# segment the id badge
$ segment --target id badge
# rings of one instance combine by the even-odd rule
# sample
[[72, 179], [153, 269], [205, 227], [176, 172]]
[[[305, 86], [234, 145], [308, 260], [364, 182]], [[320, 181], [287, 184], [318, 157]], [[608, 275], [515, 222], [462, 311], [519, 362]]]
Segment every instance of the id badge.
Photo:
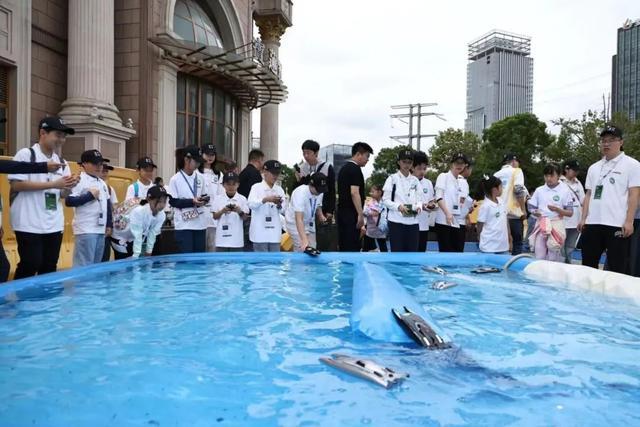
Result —
[[223, 231], [227, 231], [229, 230], [229, 226], [227, 225], [223, 225], [222, 228]]
[[222, 232], [223, 230], [222, 237], [224, 238], [228, 238], [233, 236], [229, 230], [229, 225], [222, 225]]
[[265, 217], [265, 222], [269, 223], [272, 222], [272, 217]]
[[106, 225], [106, 221], [105, 216], [102, 212], [99, 214], [98, 221], [98, 226], [102, 226]]
[[603, 185], [602, 184], [595, 186], [594, 195], [594, 200], [600, 200], [602, 196], [603, 189]]
[[454, 214], [460, 213], [460, 206], [458, 204], [454, 204], [452, 207], [452, 210]]
[[55, 193], [50, 193], [46, 192], [45, 195], [45, 209], [51, 211], [56, 211], [57, 209], [57, 197]]

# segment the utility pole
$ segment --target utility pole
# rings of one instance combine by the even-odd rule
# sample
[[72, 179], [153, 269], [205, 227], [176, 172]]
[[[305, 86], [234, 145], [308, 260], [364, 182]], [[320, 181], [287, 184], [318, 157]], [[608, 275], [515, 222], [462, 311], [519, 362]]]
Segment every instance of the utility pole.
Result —
[[[408, 110], [408, 113], [393, 114], [389, 116], [392, 119], [397, 119], [408, 125], [408, 134], [404, 135], [390, 136], [390, 139], [401, 142], [408, 141], [409, 146], [413, 149], [414, 138], [416, 141], [416, 146], [417, 150], [421, 150], [421, 140], [424, 138], [435, 137], [437, 134], [422, 134], [422, 117], [434, 116], [442, 120], [445, 120], [441, 114], [433, 112], [423, 112], [423, 108], [435, 107], [438, 103], [417, 103], [419, 104], [395, 105], [390, 107], [394, 110]], [[414, 134], [414, 118], [416, 121], [417, 132]]]

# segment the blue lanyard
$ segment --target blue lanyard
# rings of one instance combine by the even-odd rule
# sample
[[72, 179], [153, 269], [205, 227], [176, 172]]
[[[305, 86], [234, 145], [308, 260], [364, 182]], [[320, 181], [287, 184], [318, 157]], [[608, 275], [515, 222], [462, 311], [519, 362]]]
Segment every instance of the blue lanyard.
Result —
[[182, 176], [188, 187], [192, 193], [195, 199], [196, 196], [197, 198], [197, 177], [194, 171], [194, 180], [193, 189], [191, 186], [182, 170], [180, 170], [180, 172]]
[[317, 201], [317, 197], [310, 200], [311, 210], [311, 219], [313, 219], [316, 211]]

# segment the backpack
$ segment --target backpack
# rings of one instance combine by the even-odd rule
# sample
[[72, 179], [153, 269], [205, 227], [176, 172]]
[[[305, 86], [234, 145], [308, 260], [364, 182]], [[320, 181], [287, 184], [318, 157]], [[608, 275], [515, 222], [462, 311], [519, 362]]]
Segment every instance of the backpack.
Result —
[[388, 232], [388, 210], [385, 206], [383, 208], [379, 214], [376, 224], [377, 227], [380, 232], [386, 235]]
[[[11, 206], [19, 193], [18, 191], [10, 190], [9, 201]], [[36, 155], [35, 150], [31, 147], [29, 147], [30, 153], [30, 163], [36, 163]]]

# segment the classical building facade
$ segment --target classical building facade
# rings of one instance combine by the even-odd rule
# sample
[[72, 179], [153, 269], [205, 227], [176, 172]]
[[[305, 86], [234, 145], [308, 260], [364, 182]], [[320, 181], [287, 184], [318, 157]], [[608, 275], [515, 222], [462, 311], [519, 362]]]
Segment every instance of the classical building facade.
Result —
[[[160, 175], [168, 177], [175, 171], [175, 148], [190, 144], [215, 143], [221, 157], [243, 163], [252, 146], [250, 110], [261, 109], [260, 144], [269, 157], [278, 158], [278, 104], [285, 101], [288, 92], [282, 80], [278, 51], [282, 35], [291, 23], [291, 0], [0, 0], [0, 122], [0, 154], [11, 155], [21, 148], [29, 146], [37, 137], [37, 122], [46, 115], [60, 115], [77, 133], [67, 139], [63, 152], [65, 159], [76, 160], [84, 149], [97, 148], [116, 165], [132, 167], [139, 156], [150, 155], [158, 162]], [[260, 30], [254, 35], [254, 25]]]

